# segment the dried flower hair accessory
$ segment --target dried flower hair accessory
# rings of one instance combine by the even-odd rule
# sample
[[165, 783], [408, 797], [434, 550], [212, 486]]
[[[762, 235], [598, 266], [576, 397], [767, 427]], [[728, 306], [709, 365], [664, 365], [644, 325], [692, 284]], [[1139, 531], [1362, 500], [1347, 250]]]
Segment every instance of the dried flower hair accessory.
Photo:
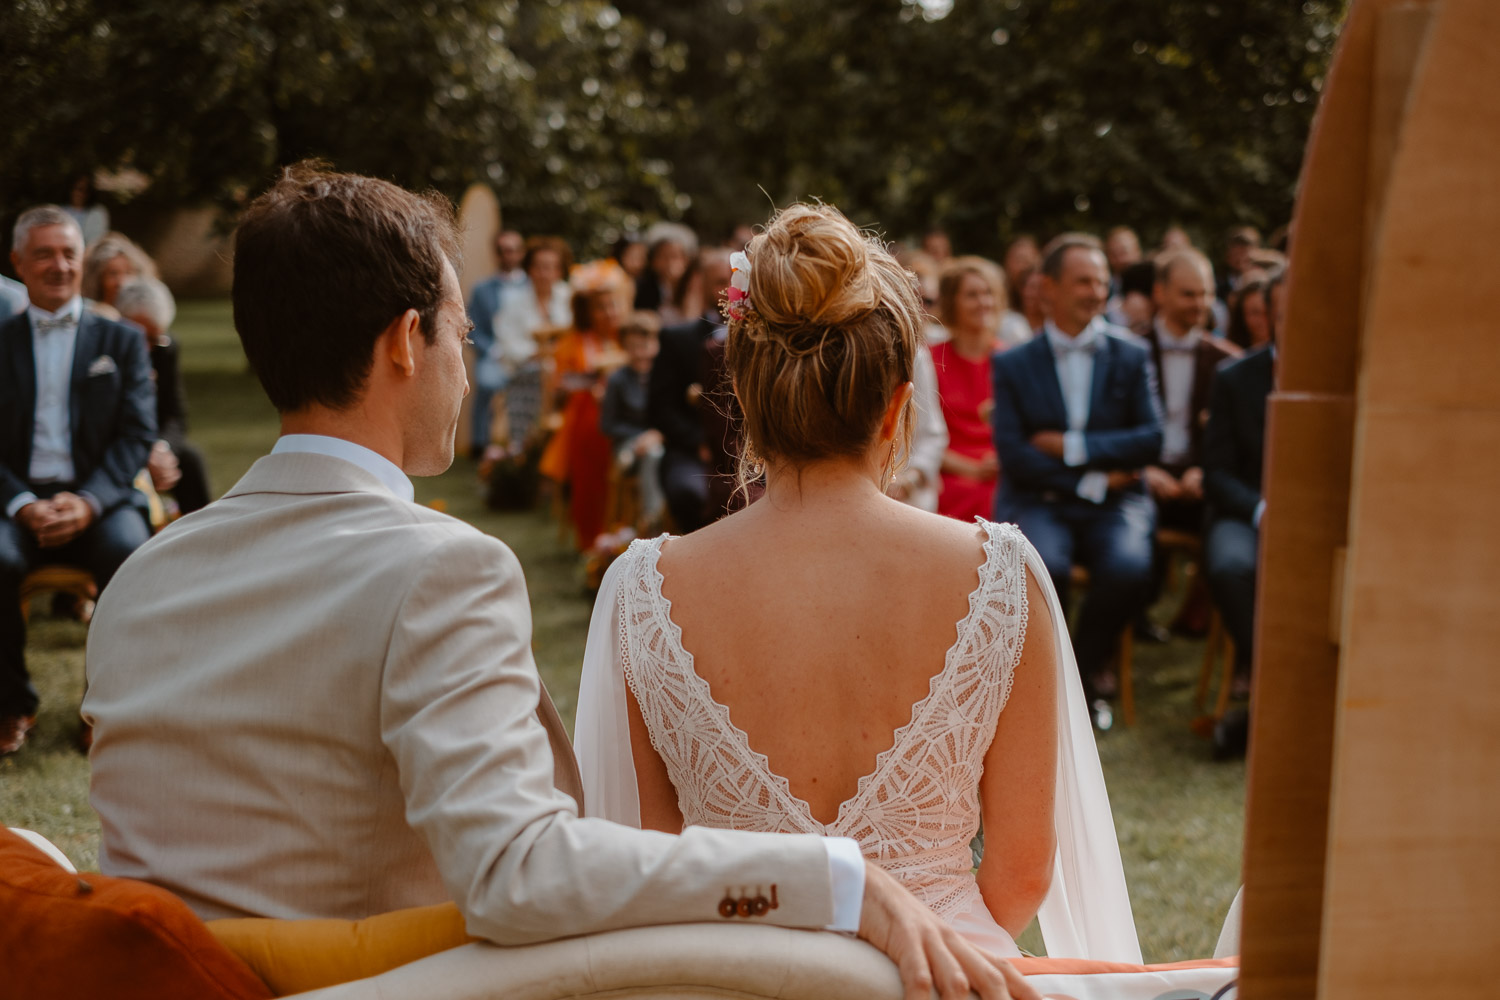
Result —
[[725, 290], [723, 302], [725, 315], [732, 321], [744, 321], [751, 307], [749, 296], [749, 276], [751, 267], [748, 255], [741, 251], [737, 251], [730, 256], [731, 275], [729, 287]]

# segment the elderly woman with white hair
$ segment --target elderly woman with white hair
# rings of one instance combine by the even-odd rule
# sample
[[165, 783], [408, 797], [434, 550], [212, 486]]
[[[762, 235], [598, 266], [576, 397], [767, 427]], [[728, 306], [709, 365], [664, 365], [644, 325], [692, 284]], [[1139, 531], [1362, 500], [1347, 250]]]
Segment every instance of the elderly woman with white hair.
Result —
[[168, 334], [176, 314], [175, 300], [167, 286], [155, 277], [139, 276], [126, 279], [119, 287], [114, 305], [125, 319], [140, 326], [145, 333], [157, 389], [157, 425], [160, 438], [153, 447], [148, 464], [154, 487], [159, 491], [170, 491], [182, 513], [187, 514], [206, 506], [211, 499], [204, 460], [200, 452], [186, 441], [186, 410], [180, 375], [178, 343]]

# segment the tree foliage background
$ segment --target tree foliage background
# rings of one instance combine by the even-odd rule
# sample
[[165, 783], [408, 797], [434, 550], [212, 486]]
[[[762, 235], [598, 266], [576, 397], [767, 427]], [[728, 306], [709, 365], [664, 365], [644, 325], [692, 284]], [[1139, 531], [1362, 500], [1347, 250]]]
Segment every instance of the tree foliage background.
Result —
[[1209, 237], [1233, 222], [1272, 227], [1288, 218], [1306, 136], [1347, 0], [617, 0], [334, 0], [326, 5], [284, 0], [5, 0], [0, 10], [0, 136], [0, 212], [8, 217], [36, 200], [60, 200], [80, 173], [131, 167], [152, 180], [141, 200], [164, 205], [216, 202], [229, 211], [269, 183], [278, 166], [309, 156], [456, 197], [474, 180], [495, 186], [511, 226], [563, 234], [587, 251], [658, 218], [683, 219], [714, 238], [795, 198], [819, 197], [897, 237], [942, 225], [961, 248], [992, 252], [1012, 234], [1133, 223], [1151, 237], [1174, 221]]

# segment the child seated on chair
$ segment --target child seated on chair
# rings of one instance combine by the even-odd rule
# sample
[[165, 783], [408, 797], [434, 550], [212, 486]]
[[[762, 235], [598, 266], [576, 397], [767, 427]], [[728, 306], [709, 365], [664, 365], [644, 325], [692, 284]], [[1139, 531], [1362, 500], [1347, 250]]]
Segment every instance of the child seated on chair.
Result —
[[627, 357], [627, 364], [613, 372], [606, 384], [600, 419], [601, 428], [613, 445], [618, 469], [622, 474], [635, 477], [638, 484], [641, 520], [648, 524], [656, 522], [665, 506], [657, 469], [664, 451], [662, 432], [648, 426], [646, 413], [648, 383], [653, 362], [659, 350], [658, 321], [650, 313], [636, 312], [619, 328], [620, 343]]

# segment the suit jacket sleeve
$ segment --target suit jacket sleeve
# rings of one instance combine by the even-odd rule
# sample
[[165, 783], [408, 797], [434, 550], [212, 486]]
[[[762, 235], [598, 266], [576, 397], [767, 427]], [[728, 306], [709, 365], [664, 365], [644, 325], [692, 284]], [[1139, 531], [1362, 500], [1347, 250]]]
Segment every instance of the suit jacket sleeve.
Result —
[[186, 435], [186, 410], [179, 363], [179, 347], [176, 340], [172, 340], [159, 353], [154, 365], [156, 372], [155, 388], [157, 396], [157, 432], [160, 437], [176, 444], [183, 442]]
[[1083, 470], [1068, 467], [1063, 461], [1039, 450], [1030, 443], [1030, 436], [1044, 427], [1030, 425], [1026, 419], [1022, 401], [1024, 388], [1017, 384], [1016, 374], [1003, 357], [996, 357], [991, 364], [993, 405], [991, 413], [992, 434], [1001, 466], [1001, 475], [1018, 488], [1031, 491], [1056, 491], [1070, 494], [1075, 492]]
[[692, 351], [701, 349], [694, 332], [664, 331], [660, 352], [653, 366], [648, 382], [647, 414], [650, 425], [661, 431], [668, 444], [675, 450], [695, 454], [704, 442], [704, 432], [702, 422], [686, 400], [686, 392], [695, 379], [696, 366]]
[[[1154, 463], [1159, 459], [1162, 445], [1162, 417], [1155, 368], [1145, 351], [1136, 358], [1126, 357], [1118, 363], [1129, 368], [1129, 390], [1125, 426], [1115, 429], [1085, 432], [1084, 439], [1088, 457], [1086, 468], [1108, 470], [1134, 470]], [[1104, 359], [1103, 352], [1096, 359], [1096, 365]]]
[[601, 406], [599, 422], [601, 432], [617, 446], [643, 432], [645, 428], [637, 426], [630, 420], [625, 395], [625, 380], [636, 375], [629, 367], [623, 367], [613, 372], [606, 383], [604, 396]]
[[146, 464], [152, 445], [157, 438], [156, 419], [156, 397], [148, 352], [143, 338], [129, 330], [111, 346], [121, 378], [120, 402], [115, 415], [114, 435], [97, 465], [81, 482], [78, 492], [94, 496], [105, 512], [131, 501], [134, 495], [133, 480]]
[[1219, 514], [1250, 521], [1262, 497], [1257, 487], [1241, 478], [1238, 472], [1242, 465], [1239, 445], [1235, 431], [1236, 407], [1235, 379], [1232, 374], [1219, 370], [1210, 393], [1209, 417], [1204, 435], [1203, 452], [1204, 490], [1209, 501]]
[[507, 946], [638, 925], [722, 919], [716, 910], [728, 887], [778, 884], [781, 906], [763, 919], [790, 926], [823, 927], [833, 920], [828, 856], [820, 838], [690, 828], [681, 836], [627, 829], [604, 821], [578, 818], [573, 800], [553, 787], [553, 765], [545, 731], [535, 717], [540, 684], [532, 658], [529, 602], [520, 565], [499, 541], [463, 534], [434, 547], [413, 579], [390, 638], [382, 688], [381, 733], [399, 768], [409, 824], [426, 838], [448, 890], [465, 915], [470, 932]]

